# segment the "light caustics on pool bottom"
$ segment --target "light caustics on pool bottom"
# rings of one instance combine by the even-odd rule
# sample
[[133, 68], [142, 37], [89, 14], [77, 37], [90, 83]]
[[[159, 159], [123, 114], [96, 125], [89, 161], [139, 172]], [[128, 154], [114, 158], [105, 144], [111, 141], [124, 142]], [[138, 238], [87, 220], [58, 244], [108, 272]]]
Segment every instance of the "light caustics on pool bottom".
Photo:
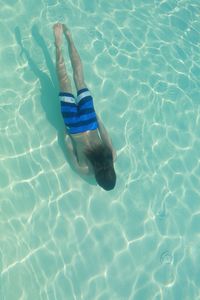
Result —
[[[199, 252], [200, 204], [199, 129], [200, 121], [199, 92], [200, 64], [199, 53], [199, 17], [200, 9], [198, 1], [114, 1], [110, 3], [103, 1], [60, 2], [48, 1], [27, 4], [23, 1], [14, 2], [10, 0], [2, 4], [0, 15], [1, 28], [0, 39], [1, 134], [0, 145], [1, 232], [0, 239], [0, 298], [6, 300], [31, 299], [66, 299], [103, 300], [112, 299], [155, 300], [200, 299], [199, 290]], [[95, 107], [107, 127], [117, 151], [118, 157], [115, 165], [118, 178], [116, 189], [109, 193], [102, 191], [92, 179], [88, 181], [78, 176], [68, 165], [63, 142], [63, 126], [57, 98], [58, 89], [55, 74], [52, 26], [57, 20], [66, 22], [70, 27], [84, 63], [86, 81], [94, 97]], [[66, 65], [71, 76], [71, 70], [64, 39], [63, 50], [66, 57]]]

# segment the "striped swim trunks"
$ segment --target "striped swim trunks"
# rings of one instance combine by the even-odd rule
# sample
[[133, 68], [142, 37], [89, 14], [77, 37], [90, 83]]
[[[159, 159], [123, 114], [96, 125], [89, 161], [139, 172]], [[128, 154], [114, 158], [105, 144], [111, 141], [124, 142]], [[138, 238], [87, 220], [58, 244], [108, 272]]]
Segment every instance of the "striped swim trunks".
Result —
[[90, 92], [87, 88], [86, 88], [79, 90], [77, 93], [77, 98], [75, 99], [74, 95], [70, 93], [62, 92], [59, 93], [59, 98], [61, 105], [61, 111], [67, 131], [68, 133], [73, 134], [84, 132], [97, 129], [98, 127], [97, 119], [93, 103], [93, 99]]

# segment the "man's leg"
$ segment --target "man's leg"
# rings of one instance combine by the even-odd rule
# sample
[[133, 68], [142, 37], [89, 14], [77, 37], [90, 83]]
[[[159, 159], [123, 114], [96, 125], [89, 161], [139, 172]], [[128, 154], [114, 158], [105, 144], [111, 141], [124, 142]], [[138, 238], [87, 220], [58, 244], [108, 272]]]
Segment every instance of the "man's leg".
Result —
[[68, 43], [68, 48], [71, 62], [73, 71], [73, 76], [75, 84], [77, 91], [78, 91], [86, 87], [86, 85], [84, 79], [83, 69], [81, 60], [77, 50], [75, 47], [71, 34], [68, 28], [63, 24], [63, 31]]
[[58, 23], [53, 26], [55, 38], [56, 56], [56, 64], [57, 74], [59, 82], [60, 90], [61, 92], [65, 92], [72, 93], [72, 89], [70, 80], [67, 74], [64, 61], [62, 54], [61, 46], [62, 42], [62, 38], [61, 38], [63, 30], [62, 24]]

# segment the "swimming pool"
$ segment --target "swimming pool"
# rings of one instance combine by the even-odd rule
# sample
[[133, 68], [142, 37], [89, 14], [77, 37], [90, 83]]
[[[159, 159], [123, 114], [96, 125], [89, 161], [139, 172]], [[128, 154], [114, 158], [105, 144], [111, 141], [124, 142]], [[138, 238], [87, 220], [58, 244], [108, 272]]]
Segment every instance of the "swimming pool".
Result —
[[[200, 281], [199, 253], [200, 215], [200, 167], [199, 163], [200, 135], [200, 94], [199, 17], [200, 11], [199, 0], [179, 0], [160, 1], [156, 0], [90, 1], [38, 1], [8, 1], [1, 1], [0, 64], [1, 109], [0, 186], [1, 233], [0, 238], [0, 298], [4, 300], [33, 299], [66, 300], [109, 300], [155, 300], [200, 299], [199, 287]], [[63, 141], [63, 124], [59, 109], [57, 80], [55, 74], [55, 58], [52, 27], [56, 21], [65, 22], [70, 28], [84, 64], [86, 81], [94, 96], [95, 106], [111, 136], [117, 152], [116, 170], [118, 178], [115, 190], [110, 192], [102, 191], [93, 180], [86, 180], [75, 173], [68, 164]], [[71, 75], [70, 65], [66, 65]]]

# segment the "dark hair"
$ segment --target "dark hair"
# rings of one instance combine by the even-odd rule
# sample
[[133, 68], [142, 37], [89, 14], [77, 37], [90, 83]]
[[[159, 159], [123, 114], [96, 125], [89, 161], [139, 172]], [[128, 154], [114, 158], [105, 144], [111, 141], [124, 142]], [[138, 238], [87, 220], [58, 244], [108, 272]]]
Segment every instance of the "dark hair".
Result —
[[99, 185], [104, 189], [108, 191], [114, 188], [116, 181], [116, 176], [113, 164], [113, 154], [111, 148], [106, 145], [102, 143], [100, 144], [95, 144], [91, 147], [85, 149], [85, 155], [92, 165], [94, 170], [96, 180]]

